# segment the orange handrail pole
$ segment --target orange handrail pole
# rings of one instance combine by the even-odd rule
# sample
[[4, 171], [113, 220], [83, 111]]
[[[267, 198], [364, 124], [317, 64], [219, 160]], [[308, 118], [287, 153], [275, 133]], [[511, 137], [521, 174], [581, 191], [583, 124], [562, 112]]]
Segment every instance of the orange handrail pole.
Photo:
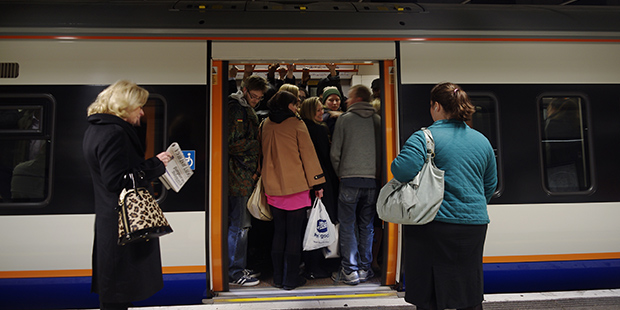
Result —
[[210, 244], [210, 248], [211, 278], [214, 291], [223, 291], [224, 287], [223, 272], [223, 259], [228, 256], [222, 252], [223, 246], [222, 242], [223, 234], [223, 216], [222, 212], [223, 196], [223, 156], [222, 151], [224, 146], [223, 135], [223, 108], [222, 101], [223, 73], [228, 71], [222, 68], [222, 61], [213, 61], [212, 67], [213, 69], [211, 76], [212, 80], [211, 87], [211, 121], [210, 136], [211, 146], [211, 178], [210, 187], [211, 191], [209, 208], [210, 216], [210, 230], [209, 234]]
[[[393, 60], [385, 60], [383, 68], [383, 76], [384, 104], [384, 115], [385, 135], [384, 139], [386, 147], [386, 156], [387, 178], [390, 179], [393, 177], [390, 170], [390, 164], [397, 155], [396, 151], [397, 135], [396, 109], [395, 87], [394, 62]], [[394, 285], [396, 282], [396, 274], [398, 257], [398, 225], [393, 223], [385, 222], [386, 230], [388, 234], [387, 238], [388, 242], [387, 247], [387, 262], [385, 263], [386, 269], [386, 285]]]

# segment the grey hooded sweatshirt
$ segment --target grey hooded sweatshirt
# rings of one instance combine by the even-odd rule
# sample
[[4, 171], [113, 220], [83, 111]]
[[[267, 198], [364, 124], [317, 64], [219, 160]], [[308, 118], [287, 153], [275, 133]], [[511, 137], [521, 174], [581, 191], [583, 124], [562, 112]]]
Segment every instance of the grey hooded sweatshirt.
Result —
[[380, 124], [380, 117], [376, 112], [372, 105], [367, 102], [357, 102], [349, 107], [345, 113], [338, 117], [332, 138], [332, 143], [330, 151], [330, 155], [332, 163], [337, 175], [341, 178], [361, 178], [376, 179], [377, 171], [376, 165], [377, 161], [376, 157], [379, 153], [377, 144], [375, 140], [375, 124]]

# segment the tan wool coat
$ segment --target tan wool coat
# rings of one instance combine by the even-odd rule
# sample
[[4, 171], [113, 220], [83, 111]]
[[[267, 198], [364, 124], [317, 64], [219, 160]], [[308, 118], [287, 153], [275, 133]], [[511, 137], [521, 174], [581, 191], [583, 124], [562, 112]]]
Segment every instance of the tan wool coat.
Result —
[[276, 196], [288, 195], [308, 190], [314, 186], [325, 182], [325, 178], [308, 131], [304, 122], [296, 117], [290, 117], [279, 123], [273, 122], [269, 118], [265, 120], [260, 131], [262, 146], [262, 165], [261, 171], [263, 186], [267, 195]]

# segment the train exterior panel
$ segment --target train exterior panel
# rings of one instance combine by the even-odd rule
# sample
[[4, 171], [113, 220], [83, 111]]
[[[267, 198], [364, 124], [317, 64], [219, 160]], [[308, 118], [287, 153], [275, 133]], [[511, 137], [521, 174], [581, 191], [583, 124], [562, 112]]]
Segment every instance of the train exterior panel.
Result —
[[[359, 4], [343, 3], [339, 14], [320, 2], [303, 14], [286, 5], [278, 12], [269, 2], [259, 3], [272, 9], [267, 19], [256, 3], [228, 3], [221, 12], [210, 6], [201, 13], [193, 1], [177, 1], [177, 8], [159, 2], [115, 4], [87, 3], [79, 9], [73, 4], [46, 4], [26, 10], [19, 3], [0, 1], [3, 11], [0, 15], [0, 63], [19, 63], [19, 77], [0, 79], [0, 111], [28, 110], [44, 112], [44, 129], [20, 131], [0, 129], [0, 143], [13, 149], [2, 148], [4, 158], [16, 155], [20, 141], [40, 140], [46, 145], [44, 199], [0, 201], [0, 309], [97, 307], [97, 296], [89, 293], [94, 216], [92, 187], [81, 149], [87, 107], [105, 86], [119, 79], [131, 79], [151, 92], [146, 133], [149, 152], [156, 154], [173, 141], [196, 153], [194, 176], [181, 192], [173, 193], [156, 186], [162, 207], [175, 232], [161, 240], [165, 288], [153, 297], [136, 305], [195, 304], [229, 290], [226, 274], [226, 202], [225, 95], [228, 64], [307, 63], [352, 63], [354, 75], [381, 76], [384, 87], [382, 114], [384, 128], [386, 168], [413, 131], [432, 123], [429, 113], [429, 91], [439, 81], [457, 82], [470, 94], [479, 111], [471, 126], [487, 135], [497, 154], [500, 185], [488, 208], [491, 217], [484, 255], [486, 293], [620, 288], [620, 196], [618, 192], [620, 169], [620, 91], [620, 26], [617, 17], [618, 9], [537, 7], [502, 10], [489, 6], [413, 5], [393, 4], [410, 10], [384, 13], [379, 4], [368, 4], [368, 12], [360, 15]], [[550, 186], [545, 158], [544, 117], [551, 99], [565, 97], [580, 101], [583, 166], [578, 174], [583, 182], [575, 191], [557, 191]], [[400, 255], [401, 243], [398, 226], [388, 223], [384, 237], [382, 285], [406, 289], [406, 275], [400, 272], [407, 260]], [[129, 11], [143, 7], [135, 19], [120, 16], [111, 9], [117, 4]], [[329, 27], [317, 21], [336, 17]], [[299, 16], [291, 22], [290, 13]]]

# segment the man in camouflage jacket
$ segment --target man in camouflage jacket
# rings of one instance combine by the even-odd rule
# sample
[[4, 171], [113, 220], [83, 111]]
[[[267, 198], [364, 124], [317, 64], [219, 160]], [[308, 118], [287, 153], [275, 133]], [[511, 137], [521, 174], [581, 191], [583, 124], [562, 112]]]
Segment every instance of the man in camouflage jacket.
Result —
[[248, 199], [252, 192], [256, 177], [260, 152], [260, 143], [258, 139], [258, 118], [254, 110], [263, 97], [268, 87], [268, 82], [260, 76], [252, 75], [243, 81], [242, 89], [228, 97], [228, 189], [228, 212], [229, 218], [228, 241], [229, 267], [229, 281], [230, 285], [250, 286], [257, 285], [260, 281], [251, 275], [254, 273], [246, 269], [247, 258], [248, 232], [251, 226], [251, 217], [246, 207]]

